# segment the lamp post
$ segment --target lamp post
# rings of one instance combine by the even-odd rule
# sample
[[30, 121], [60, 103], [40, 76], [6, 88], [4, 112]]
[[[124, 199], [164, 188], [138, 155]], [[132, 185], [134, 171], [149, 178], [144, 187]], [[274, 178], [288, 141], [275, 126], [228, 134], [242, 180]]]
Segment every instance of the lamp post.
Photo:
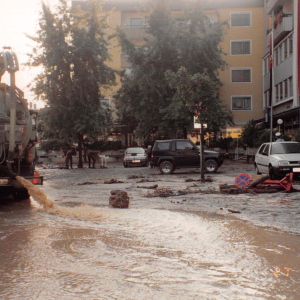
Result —
[[280, 126], [282, 123], [283, 125], [283, 120], [282, 119], [278, 119], [277, 122], [277, 123], [279, 126], [279, 133], [281, 133]]
[[235, 159], [238, 159], [238, 142], [240, 130], [235, 131], [237, 132], [237, 142], [236, 155]]

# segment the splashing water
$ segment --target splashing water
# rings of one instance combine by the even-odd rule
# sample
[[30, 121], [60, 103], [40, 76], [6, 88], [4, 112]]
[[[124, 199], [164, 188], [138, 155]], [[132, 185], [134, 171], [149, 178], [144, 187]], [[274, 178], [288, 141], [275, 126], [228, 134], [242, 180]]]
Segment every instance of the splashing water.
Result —
[[46, 194], [44, 192], [29, 181], [22, 177], [18, 176], [16, 176], [16, 180], [22, 184], [28, 191], [31, 196], [41, 205], [47, 210], [54, 207], [55, 205], [54, 201], [48, 198]]
[[56, 204], [52, 199], [48, 198], [46, 194], [39, 188], [24, 178], [16, 175], [16, 180], [22, 184], [28, 191], [28, 192], [34, 199], [37, 202], [49, 213], [50, 213], [62, 216], [66, 216], [82, 220], [96, 220], [101, 218], [104, 216], [104, 212], [91, 206], [85, 205], [80, 206], [71, 208], [72, 207], [63, 207]]

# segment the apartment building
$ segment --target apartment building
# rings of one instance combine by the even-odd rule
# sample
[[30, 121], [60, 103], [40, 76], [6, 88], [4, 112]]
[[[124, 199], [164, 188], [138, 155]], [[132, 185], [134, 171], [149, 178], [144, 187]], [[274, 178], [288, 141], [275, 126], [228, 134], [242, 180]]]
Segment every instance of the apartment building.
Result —
[[[270, 127], [271, 112], [273, 116], [273, 128], [276, 128], [278, 119], [282, 119], [283, 123], [281, 129], [283, 128], [285, 133], [289, 133], [296, 129], [300, 129], [300, 113], [299, 90], [299, 0], [265, 0], [264, 7], [264, 46], [263, 69], [263, 90], [264, 94], [263, 101], [263, 106], [265, 113], [265, 123]], [[273, 69], [270, 69], [270, 58], [272, 58], [272, 63]]]
[[[220, 79], [223, 84], [220, 91], [220, 98], [226, 103], [233, 114], [234, 118], [235, 126], [222, 129], [222, 137], [231, 136], [234, 138], [238, 136], [242, 130], [243, 126], [251, 119], [261, 119], [264, 117], [263, 102], [263, 86], [261, 61], [264, 53], [264, 0], [207, 0], [203, 2], [204, 11], [212, 22], [220, 22], [227, 21], [229, 26], [227, 27], [221, 47], [226, 54], [224, 58], [227, 64], [227, 68], [219, 73]], [[107, 21], [111, 28], [107, 30], [108, 36], [117, 25], [122, 26], [128, 36], [137, 46], [144, 43], [144, 34], [141, 29], [147, 25], [147, 16], [150, 14], [144, 0], [107, 0], [103, 7], [103, 16], [107, 15]], [[118, 46], [116, 40], [112, 40], [109, 49], [112, 59], [109, 63], [111, 67], [119, 70], [130, 69], [126, 56]], [[121, 125], [115, 124], [114, 138], [120, 138], [128, 145], [133, 138], [131, 133], [127, 133], [126, 137], [122, 136], [125, 132]], [[118, 85], [111, 90], [105, 91], [105, 101], [114, 108], [114, 105], [112, 96], [122, 83], [118, 78]], [[180, 15], [183, 5], [178, 1], [172, 5], [172, 15]], [[72, 5], [84, 4], [85, 0], [73, 0]]]

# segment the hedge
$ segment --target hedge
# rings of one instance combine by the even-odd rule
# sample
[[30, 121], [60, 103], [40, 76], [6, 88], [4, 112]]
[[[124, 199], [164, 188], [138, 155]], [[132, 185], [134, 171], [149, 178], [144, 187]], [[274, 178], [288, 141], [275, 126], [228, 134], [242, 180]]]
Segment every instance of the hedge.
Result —
[[[115, 150], [117, 150], [126, 148], [127, 147], [123, 146], [121, 141], [99, 141], [95, 142], [92, 142], [94, 143], [88, 145], [88, 149], [104, 151]], [[42, 141], [40, 144], [40, 148], [41, 150], [50, 151], [50, 150], [59, 151], [61, 147], [69, 149], [71, 148], [71, 144], [67, 143], [66, 141], [52, 140], [50, 141]]]

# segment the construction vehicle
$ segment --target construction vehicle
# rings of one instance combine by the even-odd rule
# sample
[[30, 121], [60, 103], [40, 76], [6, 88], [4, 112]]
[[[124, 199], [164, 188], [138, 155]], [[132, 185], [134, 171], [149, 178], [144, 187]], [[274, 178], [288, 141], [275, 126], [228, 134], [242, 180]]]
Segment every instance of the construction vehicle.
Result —
[[[37, 112], [34, 110], [29, 110], [27, 101], [24, 97], [24, 93], [15, 84], [15, 74], [19, 69], [19, 64], [16, 54], [7, 46], [4, 51], [0, 52], [0, 197], [12, 196], [16, 200], [28, 199], [29, 195], [27, 189], [20, 184], [15, 178], [16, 175], [21, 176], [35, 184], [42, 184], [44, 179], [40, 176], [36, 176], [35, 165], [37, 154], [36, 148], [37, 138], [37, 131], [36, 126]], [[4, 84], [1, 80], [6, 71], [10, 74], [10, 85]]]

